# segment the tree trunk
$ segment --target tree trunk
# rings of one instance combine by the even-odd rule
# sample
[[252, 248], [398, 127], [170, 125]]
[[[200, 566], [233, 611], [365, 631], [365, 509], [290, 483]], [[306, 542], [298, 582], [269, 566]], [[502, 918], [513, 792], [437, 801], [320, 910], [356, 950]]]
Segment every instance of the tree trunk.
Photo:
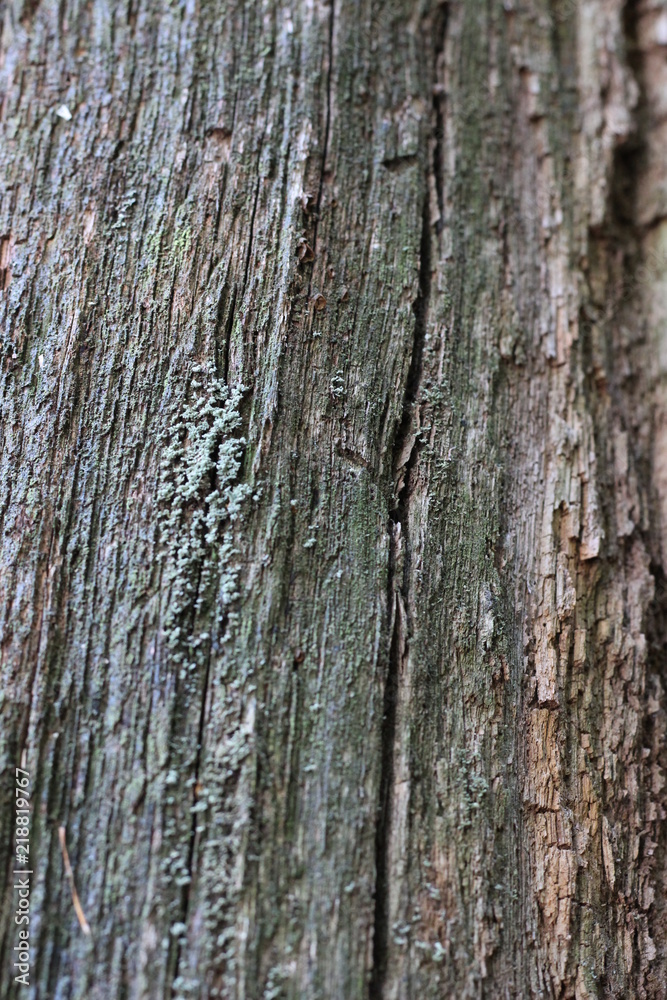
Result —
[[[2, 332], [0, 716], [2, 861], [7, 878], [2, 914], [0, 996], [56, 1000], [208, 999], [667, 998], [666, 664], [667, 599], [667, 9], [661, 0], [292, 0], [124, 0], [7, 0], [0, 49], [0, 316]], [[15, 767], [30, 774], [30, 986], [16, 982]]]

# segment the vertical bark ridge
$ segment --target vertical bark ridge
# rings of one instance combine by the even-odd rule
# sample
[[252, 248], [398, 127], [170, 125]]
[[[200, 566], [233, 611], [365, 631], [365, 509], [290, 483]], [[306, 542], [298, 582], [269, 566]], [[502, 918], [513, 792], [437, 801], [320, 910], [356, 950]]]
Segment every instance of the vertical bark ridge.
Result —
[[[665, 17], [662, 5], [628, 0], [622, 9], [628, 61], [637, 89], [633, 111], [633, 126], [627, 142], [620, 147], [614, 160], [614, 183], [610, 200], [610, 225], [625, 251], [615, 273], [610, 263], [610, 280], [616, 292], [618, 317], [612, 328], [614, 355], [627, 351], [629, 367], [614, 372], [613, 386], [619, 431], [615, 446], [615, 467], [627, 460], [630, 470], [630, 490], [619, 489], [619, 520], [635, 523], [632, 537], [645, 560], [649, 584], [643, 597], [642, 624], [646, 645], [642, 651], [639, 696], [641, 715], [637, 728], [636, 751], [642, 762], [641, 795], [618, 803], [609, 795], [610, 828], [620, 859], [636, 857], [638, 871], [624, 877], [622, 887], [632, 919], [617, 934], [644, 996], [660, 995], [667, 975], [667, 837], [664, 829], [667, 812], [665, 741], [667, 737], [665, 578], [666, 466], [664, 345], [667, 314], [667, 191], [667, 117], [664, 100], [667, 84]], [[609, 982], [623, 982], [618, 968], [609, 968]], [[624, 455], [625, 441], [632, 442], [629, 460]]]
[[[334, 68], [334, 50], [335, 6], [336, 0], [328, 0], [330, 8], [327, 42], [327, 59], [325, 93], [325, 111], [324, 132], [321, 159], [321, 164], [315, 206], [315, 216], [313, 230], [313, 257], [317, 254], [318, 245], [317, 244], [321, 209], [329, 149], [331, 124], [332, 85]], [[312, 281], [312, 272], [309, 287], [310, 292]]]
[[[211, 659], [210, 649], [206, 661], [204, 681], [202, 686], [201, 709], [197, 732], [197, 742], [193, 773], [194, 787], [193, 801], [196, 806], [200, 788], [200, 777], [203, 751], [204, 747], [207, 705], [210, 693]], [[191, 893], [190, 888], [195, 872], [195, 855], [197, 835], [198, 813], [192, 813], [190, 835], [185, 870], [190, 881], [183, 887], [180, 917], [180, 923], [187, 924], [191, 902]], [[183, 945], [179, 939], [175, 945], [175, 954], [173, 962], [173, 974], [168, 996], [173, 997], [179, 993], [177, 986]]]

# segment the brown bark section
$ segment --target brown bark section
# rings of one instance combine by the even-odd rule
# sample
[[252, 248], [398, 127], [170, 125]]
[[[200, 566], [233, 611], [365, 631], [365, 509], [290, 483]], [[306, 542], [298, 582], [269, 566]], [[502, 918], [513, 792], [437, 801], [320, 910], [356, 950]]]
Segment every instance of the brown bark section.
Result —
[[[667, 400], [663, 364], [667, 293], [667, 11], [657, 2], [608, 0], [276, 3], [85, 3], [6, 5], [0, 47], [0, 315], [2, 338], [0, 656], [3, 868], [12, 871], [13, 770], [24, 754], [32, 781], [31, 997], [222, 998], [657, 997], [667, 996], [664, 823], [667, 482]], [[21, 995], [12, 975], [13, 897], [9, 887], [2, 913], [1, 998]], [[77, 918], [58, 831], [63, 827], [88, 937]]]

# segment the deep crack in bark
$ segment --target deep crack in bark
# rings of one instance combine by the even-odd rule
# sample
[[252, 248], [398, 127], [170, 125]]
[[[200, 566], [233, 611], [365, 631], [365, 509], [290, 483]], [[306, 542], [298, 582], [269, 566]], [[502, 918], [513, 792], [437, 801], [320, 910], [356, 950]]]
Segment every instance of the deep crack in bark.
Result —
[[[431, 290], [433, 220], [431, 214], [429, 177], [427, 173], [422, 218], [418, 296], [413, 306], [415, 317], [413, 347], [404, 393], [402, 410], [392, 449], [392, 477], [397, 501], [390, 511], [388, 527], [390, 540], [387, 592], [387, 617], [390, 642], [384, 692], [381, 734], [381, 773], [375, 844], [375, 896], [372, 964], [369, 982], [369, 1000], [382, 1000], [386, 982], [390, 933], [389, 896], [389, 854], [391, 835], [398, 697], [401, 665], [408, 658], [411, 627], [409, 589], [410, 569], [409, 506], [419, 454], [419, 441], [415, 431], [416, 408], [423, 370], [423, 357]], [[444, 167], [444, 117], [439, 89], [433, 86], [434, 143], [427, 169], [433, 173], [439, 214], [436, 232], [438, 236], [443, 223], [444, 199], [442, 188], [442, 171]], [[437, 84], [438, 62], [445, 49], [448, 24], [449, 5], [446, 1], [437, 6], [431, 26], [433, 65], [433, 84]], [[401, 459], [411, 435], [414, 435], [407, 462], [401, 466]]]
[[369, 1000], [382, 1000], [387, 968], [389, 932], [389, 853], [392, 813], [392, 800], [399, 677], [402, 663], [409, 653], [410, 623], [408, 592], [410, 573], [410, 554], [408, 524], [408, 509], [420, 445], [415, 437], [406, 465], [398, 466], [409, 438], [414, 432], [415, 414], [422, 373], [424, 344], [431, 288], [431, 217], [428, 184], [423, 208], [420, 254], [419, 292], [414, 305], [415, 318], [413, 348], [404, 394], [401, 420], [394, 440], [392, 470], [394, 485], [402, 478], [395, 505], [389, 515], [390, 550], [387, 589], [387, 614], [391, 638], [385, 683], [381, 740], [381, 778], [375, 846], [375, 869], [376, 873], [373, 954], [369, 991]]

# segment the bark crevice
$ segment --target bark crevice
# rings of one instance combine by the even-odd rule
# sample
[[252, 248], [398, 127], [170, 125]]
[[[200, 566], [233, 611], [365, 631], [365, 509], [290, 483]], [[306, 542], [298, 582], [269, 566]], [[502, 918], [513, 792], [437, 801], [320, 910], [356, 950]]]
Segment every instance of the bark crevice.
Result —
[[[405, 387], [400, 421], [393, 444], [392, 471], [396, 500], [389, 514], [388, 529], [390, 539], [387, 590], [387, 614], [391, 638], [385, 680], [381, 734], [381, 774], [375, 846], [375, 866], [376, 878], [372, 969], [369, 986], [369, 1000], [383, 1000], [390, 936], [389, 897], [389, 855], [392, 820], [392, 789], [394, 783], [398, 696], [402, 666], [408, 655], [410, 634], [409, 593], [409, 553], [408, 511], [419, 450], [418, 435], [415, 430], [417, 400], [423, 372], [423, 355], [431, 287], [431, 214], [427, 187], [422, 219], [419, 284], [418, 295], [414, 305], [415, 317], [413, 347]], [[407, 462], [403, 459], [411, 437], [412, 441]]]

